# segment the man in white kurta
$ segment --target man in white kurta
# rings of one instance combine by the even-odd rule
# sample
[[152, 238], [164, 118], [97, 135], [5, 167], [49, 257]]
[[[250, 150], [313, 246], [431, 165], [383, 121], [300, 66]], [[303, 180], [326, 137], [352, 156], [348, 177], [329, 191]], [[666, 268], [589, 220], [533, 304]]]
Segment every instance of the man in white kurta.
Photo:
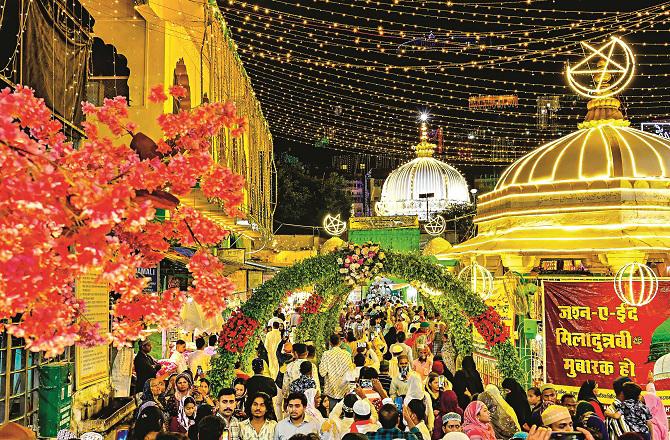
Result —
[[267, 333], [264, 343], [266, 349], [268, 354], [269, 367], [272, 380], [273, 378], [274, 380], [277, 376], [279, 368], [279, 364], [277, 356], [277, 349], [282, 339], [281, 334], [279, 330], [279, 323], [274, 321], [273, 326], [271, 331]]

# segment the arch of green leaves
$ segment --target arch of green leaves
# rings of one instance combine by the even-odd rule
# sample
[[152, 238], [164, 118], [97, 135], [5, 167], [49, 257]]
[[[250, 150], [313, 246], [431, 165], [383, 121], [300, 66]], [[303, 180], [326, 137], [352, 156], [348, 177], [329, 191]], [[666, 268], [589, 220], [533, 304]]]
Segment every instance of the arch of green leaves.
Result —
[[[319, 307], [313, 313], [303, 312], [301, 322], [297, 330], [297, 339], [303, 341], [312, 340], [317, 348], [317, 357], [325, 346], [329, 336], [337, 326], [339, 314], [352, 289], [351, 270], [343, 268], [348, 256], [353, 255], [351, 244], [332, 253], [308, 258], [280, 271], [275, 277], [256, 289], [251, 297], [226, 322], [221, 334], [219, 352], [212, 360], [212, 385], [216, 391], [230, 383], [234, 376], [234, 365], [238, 360], [247, 366], [255, 355], [258, 342], [264, 333], [263, 326], [272, 316], [274, 311], [291, 291], [310, 285], [315, 285], [314, 294], [320, 298], [311, 298]], [[429, 257], [380, 250], [374, 258], [367, 260], [372, 271], [363, 274], [369, 276], [374, 275], [391, 276], [417, 282], [440, 295], [431, 295], [419, 289], [426, 307], [440, 313], [448, 325], [458, 355], [465, 356], [473, 352], [472, 325], [481, 333], [496, 360], [501, 377], [523, 378], [518, 354], [503, 326], [500, 316], [466, 285]], [[355, 282], [366, 281], [362, 277]]]

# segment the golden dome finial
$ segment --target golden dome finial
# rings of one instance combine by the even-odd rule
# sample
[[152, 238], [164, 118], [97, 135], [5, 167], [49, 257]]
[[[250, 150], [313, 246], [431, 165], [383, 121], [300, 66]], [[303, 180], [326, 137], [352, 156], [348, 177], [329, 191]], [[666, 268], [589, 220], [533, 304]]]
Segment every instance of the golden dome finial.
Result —
[[421, 122], [420, 133], [420, 141], [415, 147], [417, 157], [432, 157], [435, 148], [434, 144], [428, 142], [428, 129], [427, 122]]
[[[573, 66], [568, 66], [566, 71], [568, 82], [575, 92], [591, 99], [587, 105], [587, 114], [583, 122], [578, 124], [578, 128], [589, 128], [604, 124], [626, 126], [631, 124], [625, 119], [620, 109], [622, 103], [614, 96], [621, 92], [633, 78], [634, 70], [634, 56], [630, 47], [617, 37], [613, 37], [610, 41], [597, 48], [582, 41], [582, 47], [592, 53]], [[590, 68], [588, 62], [598, 56], [598, 61], [595, 68]], [[580, 76], [585, 76], [589, 79], [585, 82], [579, 81]], [[613, 81], [613, 74], [617, 75]]]

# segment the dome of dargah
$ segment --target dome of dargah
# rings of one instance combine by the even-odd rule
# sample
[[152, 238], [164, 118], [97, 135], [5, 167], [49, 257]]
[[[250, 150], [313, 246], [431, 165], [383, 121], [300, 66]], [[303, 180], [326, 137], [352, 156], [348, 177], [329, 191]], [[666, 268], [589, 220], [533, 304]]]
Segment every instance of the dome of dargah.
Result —
[[[478, 221], [496, 217], [504, 212], [508, 215], [532, 215], [553, 210], [558, 212], [583, 211], [602, 205], [638, 205], [658, 201], [658, 191], [670, 189], [670, 140], [632, 128], [619, 109], [621, 103], [615, 98], [593, 98], [589, 103], [586, 119], [578, 125], [578, 130], [540, 147], [521, 158], [505, 170], [493, 191], [479, 198]], [[542, 196], [543, 203], [538, 203], [537, 196]], [[630, 197], [634, 191], [637, 197]]]
[[[613, 95], [621, 91], [622, 85], [614, 93], [608, 82], [611, 78], [606, 62], [601, 60], [593, 77], [598, 89], [590, 95], [586, 116], [574, 132], [539, 147], [518, 160], [503, 172], [494, 190], [478, 198], [476, 221], [478, 228], [477, 236], [442, 253], [437, 257], [446, 258], [480, 255], [516, 256], [527, 260], [516, 260], [519, 267], [531, 268], [540, 262], [535, 257], [560, 254], [597, 256], [603, 264], [612, 265], [620, 253], [622, 261], [630, 261], [633, 252], [644, 254], [667, 251], [670, 247], [670, 140], [632, 128], [620, 110], [620, 101]], [[624, 74], [632, 77], [632, 68]], [[616, 44], [623, 44], [619, 39], [612, 39]]]
[[568, 182], [582, 181], [587, 188], [589, 183], [597, 180], [606, 181], [616, 179], [666, 179], [670, 177], [670, 140], [629, 127], [629, 122], [624, 120], [619, 110], [619, 100], [612, 98], [600, 100], [594, 100], [589, 103], [589, 110], [600, 110], [606, 119], [588, 119], [580, 125], [581, 129], [538, 148], [516, 162], [503, 173], [494, 191], [502, 191], [514, 186], [519, 186], [518, 192], [534, 192], [537, 185], [552, 185]]
[[656, 360], [662, 356], [670, 353], [670, 320], [669, 318], [655, 329], [652, 335], [650, 346], [650, 352], [648, 357], [648, 361], [651, 362]]
[[[470, 203], [468, 186], [464, 177], [454, 168], [446, 163], [432, 157], [435, 146], [427, 141], [427, 132], [425, 122], [422, 126], [422, 133], [420, 143], [415, 146], [417, 157], [411, 161], [402, 165], [390, 173], [383, 185], [380, 200], [375, 207], [377, 214], [384, 216], [409, 215], [417, 215], [421, 221], [426, 221], [427, 212], [436, 213], [444, 211], [453, 205], [459, 204]], [[418, 195], [432, 193], [434, 195], [428, 198], [428, 208], [425, 200]]]
[[655, 381], [658, 381], [666, 379], [670, 379], [670, 354], [666, 354], [657, 360], [654, 365], [653, 376]]

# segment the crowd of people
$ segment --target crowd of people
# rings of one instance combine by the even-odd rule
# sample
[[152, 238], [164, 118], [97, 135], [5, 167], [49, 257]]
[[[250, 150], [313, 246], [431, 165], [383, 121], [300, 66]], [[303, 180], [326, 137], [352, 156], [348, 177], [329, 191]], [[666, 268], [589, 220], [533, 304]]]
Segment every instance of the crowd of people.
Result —
[[[210, 396], [209, 361], [204, 339], [195, 342], [202, 354], [179, 363], [179, 371], [166, 379], [155, 377], [158, 370], [148, 355], [150, 349], [144, 342], [139, 353], [138, 384], [144, 384], [142, 398], [130, 440], [463, 440], [549, 439], [556, 432], [577, 432], [577, 438], [585, 440], [668, 440], [668, 424], [664, 408], [651, 383], [642, 397], [642, 387], [626, 377], [617, 378], [612, 385], [617, 397], [611, 405], [602, 405], [597, 396], [597, 383], [591, 379], [581, 386], [578, 395], [564, 394], [558, 400], [556, 386], [546, 384], [526, 390], [514, 378], [505, 378], [500, 385], [485, 385], [472, 357], [458, 358], [445, 322], [420, 306], [410, 307], [400, 301], [381, 301], [377, 299], [346, 305], [335, 331], [318, 359], [316, 354], [321, 351], [310, 341], [296, 341], [294, 329], [299, 320], [292, 314], [277, 310], [267, 326], [263, 340], [258, 341], [257, 354], [248, 372], [236, 364], [234, 383]], [[183, 344], [178, 341], [172, 358], [179, 362]]]

